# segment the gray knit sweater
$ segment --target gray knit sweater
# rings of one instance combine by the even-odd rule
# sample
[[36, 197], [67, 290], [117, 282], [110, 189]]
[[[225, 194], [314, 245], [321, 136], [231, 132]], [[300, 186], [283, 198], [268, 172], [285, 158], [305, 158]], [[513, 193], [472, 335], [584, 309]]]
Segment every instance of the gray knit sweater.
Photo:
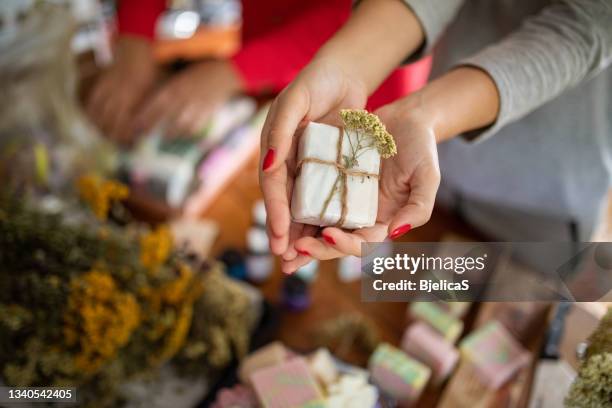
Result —
[[[440, 144], [440, 163], [444, 185], [461, 195], [475, 200], [576, 222], [581, 226], [581, 237], [586, 238], [602, 213], [611, 181], [612, 167], [612, 71], [604, 69], [612, 62], [612, 0], [574, 0], [556, 1], [534, 0], [404, 0], [419, 18], [426, 35], [424, 47], [413, 58], [434, 49], [434, 77], [457, 65], [466, 64], [479, 67], [489, 73], [497, 85], [501, 98], [500, 114], [492, 127]], [[512, 239], [528, 239], [532, 237], [505, 236], [499, 238]]]

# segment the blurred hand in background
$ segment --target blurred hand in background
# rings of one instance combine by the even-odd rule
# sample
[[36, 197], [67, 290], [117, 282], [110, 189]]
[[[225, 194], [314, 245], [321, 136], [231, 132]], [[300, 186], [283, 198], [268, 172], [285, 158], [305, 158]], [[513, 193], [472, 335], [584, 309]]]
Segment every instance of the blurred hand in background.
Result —
[[133, 118], [134, 110], [150, 90], [158, 77], [158, 69], [154, 60], [150, 41], [134, 36], [122, 36], [118, 41], [115, 48], [113, 64], [104, 71], [93, 87], [86, 102], [86, 109], [90, 118], [102, 131], [106, 135], [117, 142], [126, 143], [132, 140], [134, 127]]
[[242, 89], [241, 80], [231, 62], [223, 60], [197, 63], [174, 75], [160, 87], [137, 109], [133, 132], [138, 133], [146, 133], [160, 123], [164, 128], [164, 134], [171, 137], [173, 136], [190, 135], [201, 131], [214, 111]]

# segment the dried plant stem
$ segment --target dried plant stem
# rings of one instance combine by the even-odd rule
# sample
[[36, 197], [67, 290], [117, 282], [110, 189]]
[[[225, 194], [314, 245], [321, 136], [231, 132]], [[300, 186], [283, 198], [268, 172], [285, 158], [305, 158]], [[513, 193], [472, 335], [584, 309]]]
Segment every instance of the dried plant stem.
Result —
[[[343, 164], [345, 169], [350, 169], [358, 165], [358, 157], [367, 150], [375, 146], [370, 145], [362, 145], [363, 138], [360, 132], [356, 130], [357, 142], [355, 147], [349, 133], [346, 132], [351, 150], [350, 156], [343, 156], [344, 162]], [[342, 171], [338, 170], [338, 174], [330, 191], [324, 202], [322, 209], [318, 217], [322, 220], [326, 212], [336, 191], [342, 191], [342, 188], [347, 188], [345, 184], [345, 179], [343, 176]], [[338, 186], [339, 182], [341, 186]]]

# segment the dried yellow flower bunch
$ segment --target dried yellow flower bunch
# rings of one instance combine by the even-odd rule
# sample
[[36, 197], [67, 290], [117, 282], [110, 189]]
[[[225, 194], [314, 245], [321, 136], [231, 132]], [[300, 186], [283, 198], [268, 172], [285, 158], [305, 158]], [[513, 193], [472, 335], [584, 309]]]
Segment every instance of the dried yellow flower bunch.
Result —
[[81, 199], [87, 203], [97, 218], [103, 221], [107, 219], [108, 214], [112, 202], [126, 199], [129, 194], [129, 189], [124, 184], [111, 180], [107, 180], [103, 179], [98, 176], [92, 174], [81, 176], [77, 182], [77, 188]]
[[388, 158], [394, 156], [397, 152], [397, 148], [392, 135], [387, 131], [385, 126], [381, 121], [379, 117], [365, 110], [351, 109], [342, 109], [340, 114], [346, 130], [361, 131], [368, 135], [372, 138], [373, 144], [383, 158]]
[[95, 373], [104, 364], [115, 357], [116, 353], [130, 340], [130, 336], [140, 323], [140, 308], [134, 296], [128, 292], [120, 291], [113, 277], [106, 271], [94, 269], [86, 274], [73, 278], [70, 284], [70, 294], [63, 332], [68, 347], [77, 345], [81, 348], [75, 359], [75, 366], [87, 374]]
[[140, 293], [143, 298], [147, 300], [152, 314], [159, 314], [163, 310], [173, 310], [176, 317], [170, 326], [165, 319], [158, 319], [147, 332], [149, 340], [157, 340], [166, 335], [162, 348], [149, 356], [149, 362], [154, 365], [158, 365], [173, 357], [183, 346], [188, 336], [192, 321], [194, 303], [201, 296], [204, 286], [200, 276], [194, 273], [187, 264], [181, 263], [178, 266], [178, 276], [172, 280], [165, 283], [159, 287], [155, 288], [147, 286], [141, 288]]
[[173, 238], [170, 230], [167, 226], [163, 225], [141, 236], [140, 241], [140, 260], [143, 266], [152, 271], [165, 263], [169, 256], [173, 246]]

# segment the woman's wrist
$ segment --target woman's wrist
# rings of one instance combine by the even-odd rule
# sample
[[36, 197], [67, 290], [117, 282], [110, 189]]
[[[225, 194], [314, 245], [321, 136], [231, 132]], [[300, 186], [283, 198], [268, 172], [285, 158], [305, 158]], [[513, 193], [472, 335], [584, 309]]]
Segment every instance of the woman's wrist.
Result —
[[430, 83], [423, 88], [400, 101], [402, 114], [407, 121], [418, 121], [434, 130], [437, 142], [441, 142], [462, 133], [486, 127], [494, 123], [498, 115], [500, 103], [498, 91], [494, 81], [486, 72], [478, 68], [466, 66], [454, 69]]
[[422, 44], [424, 39], [424, 34], [421, 26], [413, 12], [400, 0], [362, 0], [357, 6], [350, 19], [340, 31], [320, 49], [316, 57], [321, 59], [330, 58], [342, 65], [345, 71], [365, 84], [368, 93], [372, 93], [394, 69]]

